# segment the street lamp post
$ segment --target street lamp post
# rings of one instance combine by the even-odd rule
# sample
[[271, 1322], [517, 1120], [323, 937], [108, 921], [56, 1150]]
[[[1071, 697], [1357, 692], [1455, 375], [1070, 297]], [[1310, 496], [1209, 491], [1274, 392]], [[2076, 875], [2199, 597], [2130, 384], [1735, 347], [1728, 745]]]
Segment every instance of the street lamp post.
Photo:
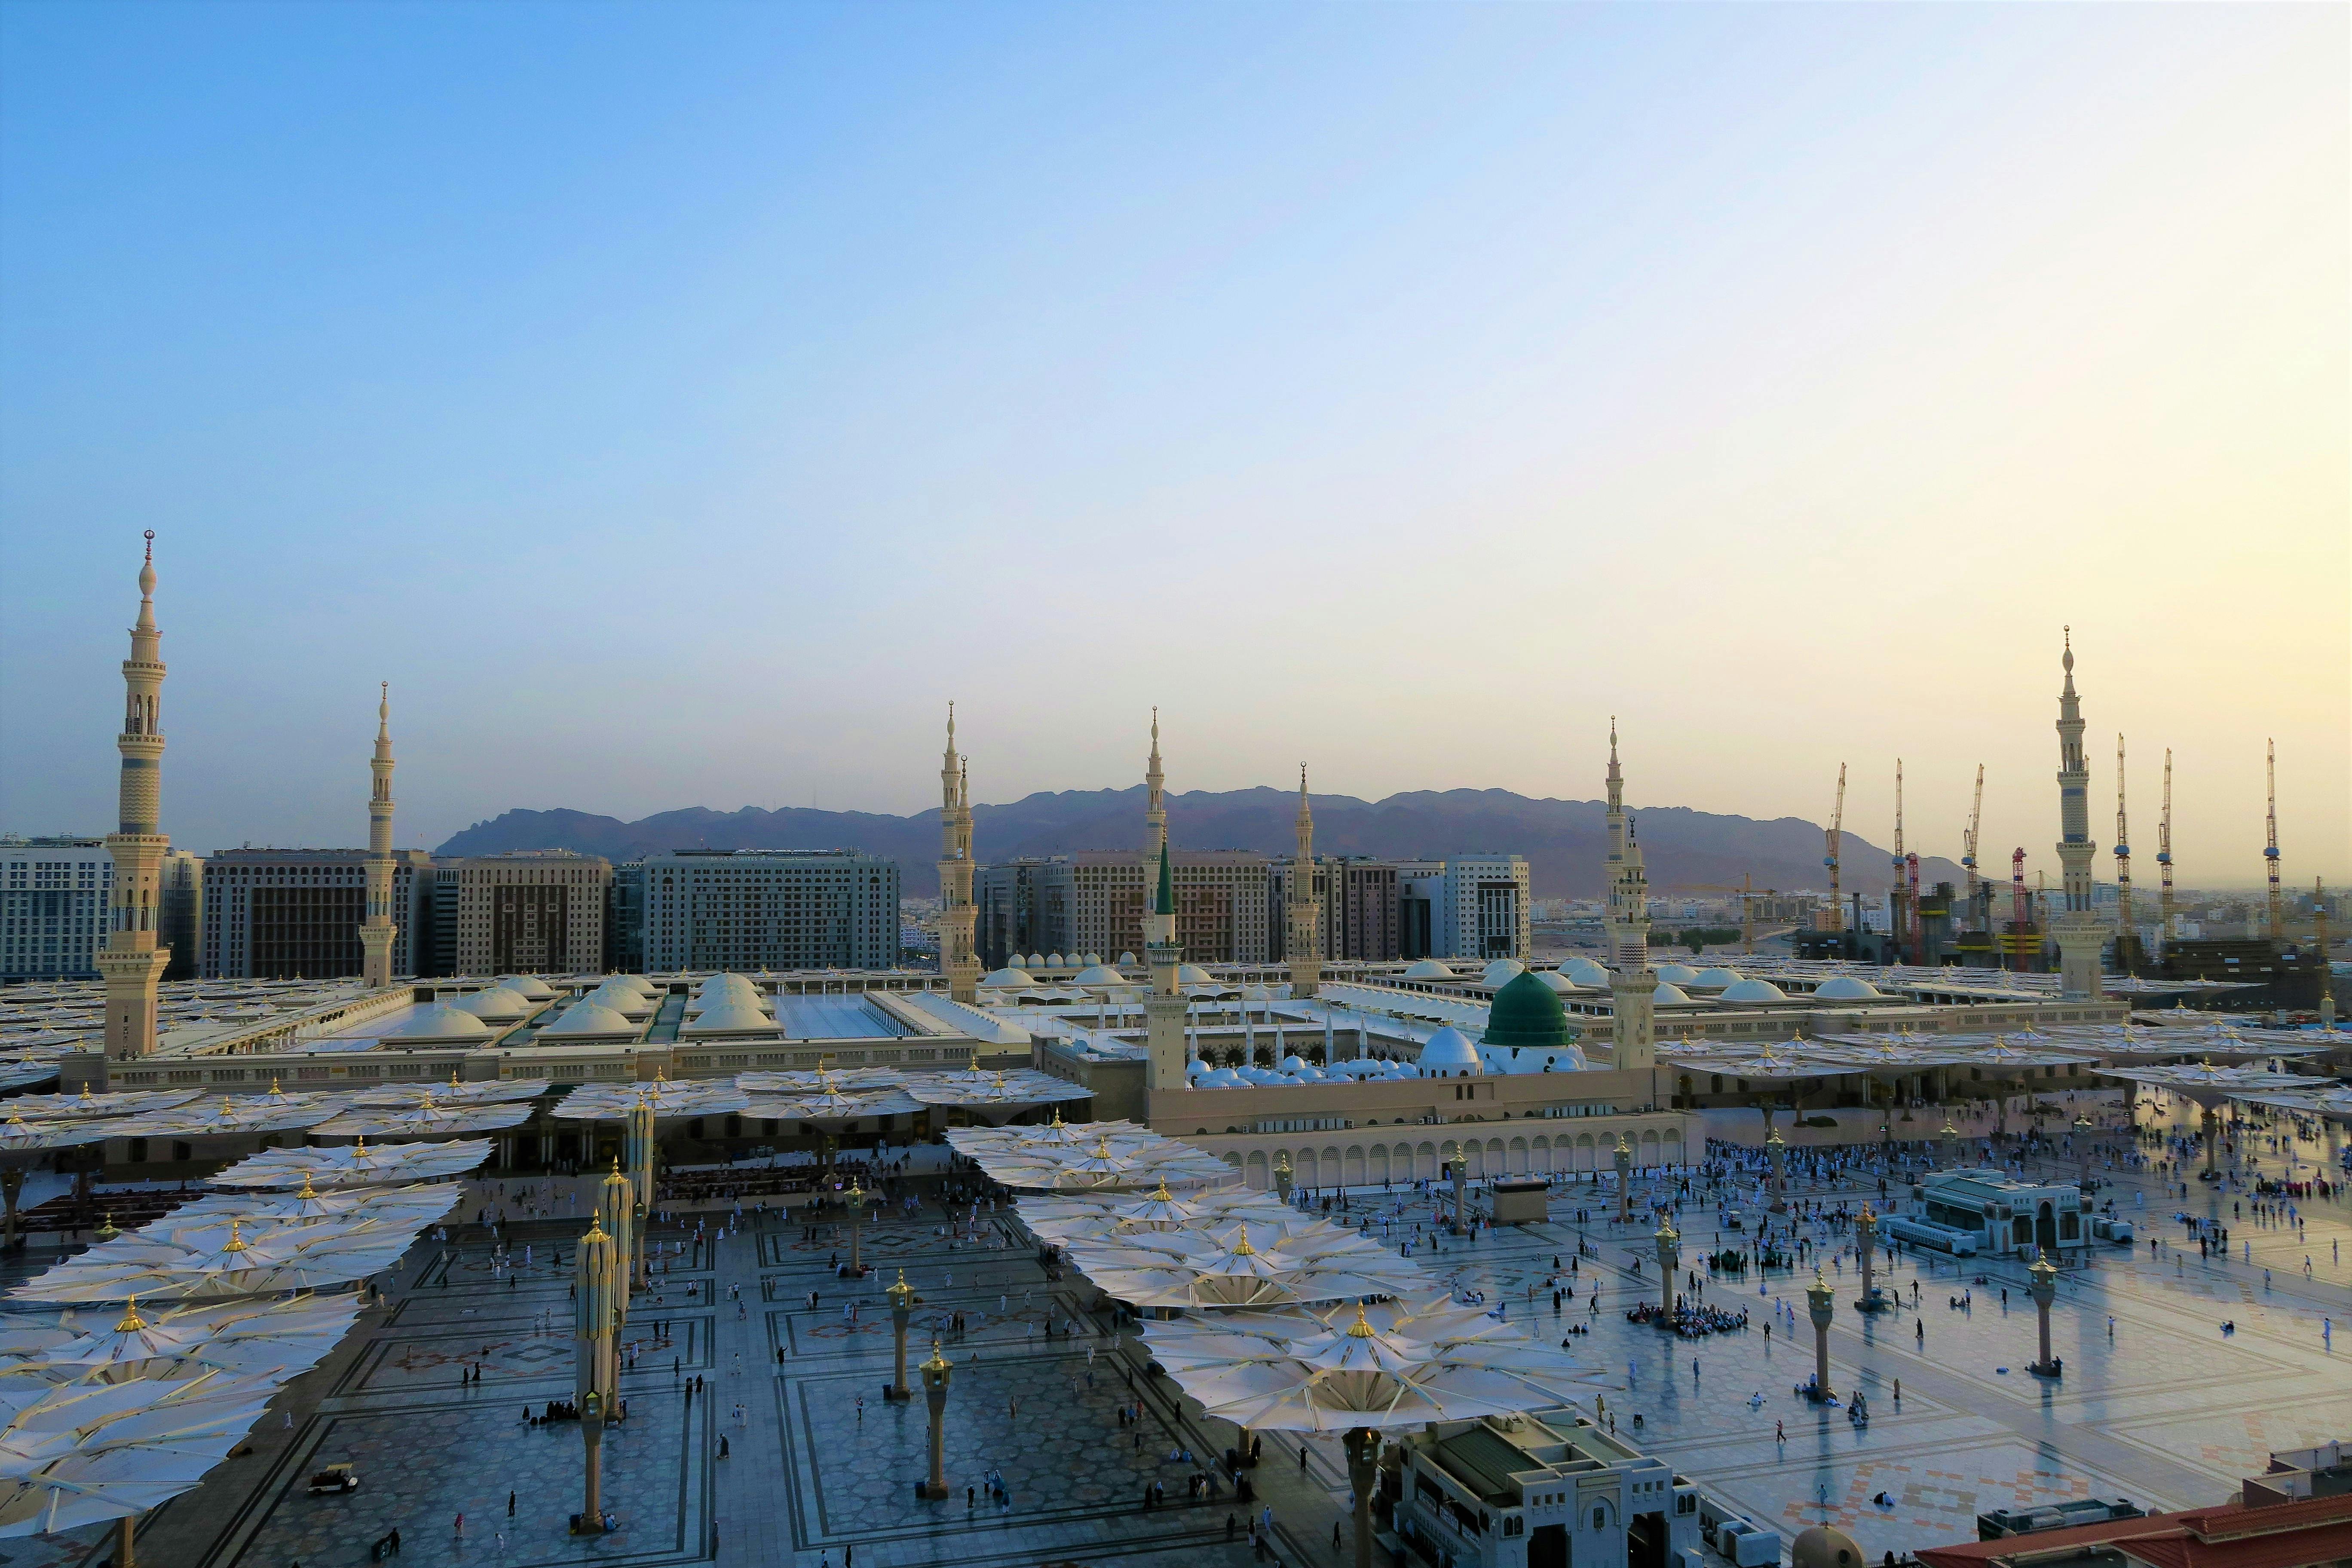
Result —
[[604, 1532], [601, 1501], [601, 1442], [603, 1428], [617, 1390], [614, 1335], [619, 1318], [618, 1250], [597, 1214], [577, 1247], [575, 1282], [575, 1390], [584, 1447], [584, 1505], [573, 1526], [580, 1534]]
[[2062, 1363], [2052, 1353], [2051, 1311], [2054, 1300], [2057, 1271], [2045, 1249], [2035, 1264], [2028, 1269], [2029, 1292], [2037, 1308], [2040, 1358], [2028, 1370], [2035, 1375], [2049, 1378], [2058, 1378], [2063, 1373]]
[[633, 1255], [633, 1237], [636, 1191], [631, 1179], [622, 1173], [616, 1158], [606, 1179], [601, 1184], [596, 1217], [611, 1243], [615, 1272], [614, 1313], [616, 1325], [626, 1321], [629, 1300], [628, 1260]]
[[862, 1277], [862, 1223], [866, 1198], [866, 1194], [853, 1175], [853, 1183], [845, 1196], [850, 1205], [850, 1221], [852, 1236], [852, 1249], [851, 1270], [853, 1277]]
[[1451, 1164], [1451, 1185], [1454, 1203], [1454, 1226], [1457, 1234], [1466, 1230], [1466, 1156], [1458, 1156]]
[[1786, 1213], [1789, 1207], [1786, 1196], [1786, 1170], [1787, 1142], [1776, 1126], [1768, 1137], [1766, 1145], [1769, 1162], [1771, 1192], [1769, 1212], [1777, 1214]]
[[1879, 1218], [1866, 1201], [1856, 1224], [1862, 1289], [1856, 1310], [1865, 1313], [1875, 1313], [1885, 1307], [1874, 1282], [1874, 1251]]
[[655, 1117], [653, 1106], [641, 1093], [626, 1113], [625, 1146], [635, 1200], [632, 1213], [633, 1224], [629, 1250], [622, 1258], [622, 1267], [635, 1289], [649, 1287], [648, 1233], [650, 1225], [655, 1152]]
[[1630, 1221], [1630, 1177], [1633, 1165], [1633, 1155], [1621, 1130], [1612, 1159], [1618, 1183], [1619, 1201], [1618, 1221], [1622, 1225]]
[[1294, 1186], [1294, 1173], [1286, 1152], [1278, 1155], [1274, 1173], [1275, 1183], [1279, 1198], [1286, 1204], [1290, 1200]]
[[1944, 1146], [1948, 1170], [1959, 1168], [1961, 1136], [1948, 1113], [1947, 1120], [1940, 1134]]
[[911, 1311], [919, 1300], [918, 1293], [906, 1280], [903, 1267], [898, 1272], [898, 1283], [883, 1292], [889, 1302], [894, 1331], [894, 1382], [885, 1389], [885, 1399], [904, 1401], [910, 1398], [911, 1393], [907, 1381], [907, 1335]]
[[1810, 1319], [1815, 1331], [1816, 1374], [1811, 1396], [1816, 1403], [1825, 1403], [1835, 1397], [1830, 1382], [1829, 1361], [1829, 1329], [1832, 1321], [1834, 1309], [1833, 1291], [1817, 1265], [1815, 1280], [1806, 1289]]
[[2217, 1179], [2218, 1141], [2220, 1116], [2218, 1107], [2203, 1105], [2200, 1109], [2200, 1129], [2204, 1157], [2202, 1178], [2208, 1181]]
[[2072, 1124], [2077, 1140], [2081, 1171], [2078, 1185], [2086, 1193], [2092, 1190], [2090, 1169], [2092, 1155], [2090, 1135], [2095, 1125], [2085, 1114], [2079, 1115]]
[[1377, 1481], [1381, 1440], [1379, 1434], [1368, 1427], [1354, 1427], [1345, 1433], [1343, 1438], [1350, 1483], [1353, 1491], [1354, 1559], [1356, 1568], [1371, 1568], [1372, 1529], [1371, 1524], [1373, 1487]]
[[1661, 1280], [1661, 1314], [1657, 1326], [1663, 1330], [1671, 1330], [1675, 1294], [1674, 1276], [1678, 1267], [1678, 1234], [1668, 1218], [1664, 1220], [1654, 1237]]
[[944, 1475], [943, 1417], [953, 1370], [935, 1340], [932, 1354], [919, 1368], [929, 1416], [929, 1479], [919, 1488], [919, 1495], [929, 1500], [942, 1500], [949, 1495]]

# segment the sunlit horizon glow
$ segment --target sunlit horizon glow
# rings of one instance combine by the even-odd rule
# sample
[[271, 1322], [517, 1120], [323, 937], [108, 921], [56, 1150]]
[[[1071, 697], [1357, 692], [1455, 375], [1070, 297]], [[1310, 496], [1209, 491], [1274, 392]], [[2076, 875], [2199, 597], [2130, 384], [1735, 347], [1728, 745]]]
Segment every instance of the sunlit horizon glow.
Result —
[[2103, 879], [2112, 874], [2115, 734], [2126, 734], [2137, 879], [2151, 885], [2164, 749], [2175, 752], [2174, 849], [2189, 886], [2259, 881], [2265, 739], [2275, 736], [2286, 881], [2352, 878], [2352, 25], [2342, 7], [564, 7], [0, 8], [0, 508], [12, 592], [0, 627], [0, 829], [105, 832], [140, 530], [155, 528], [166, 681], [163, 826], [180, 847], [362, 844], [376, 681], [392, 681], [402, 845], [522, 805], [635, 816], [691, 805], [912, 811], [935, 803], [941, 715], [954, 699], [977, 800], [1133, 784], [1160, 705], [1171, 790], [1281, 785], [1307, 758], [1318, 789], [1368, 797], [1456, 786], [1594, 798], [1615, 713], [1633, 804], [1824, 821], [1844, 761], [1848, 826], [1886, 843], [1898, 755], [1913, 846], [1956, 857], [1976, 764], [1986, 764], [1985, 855], [2054, 872], [2060, 628], [2074, 628]]

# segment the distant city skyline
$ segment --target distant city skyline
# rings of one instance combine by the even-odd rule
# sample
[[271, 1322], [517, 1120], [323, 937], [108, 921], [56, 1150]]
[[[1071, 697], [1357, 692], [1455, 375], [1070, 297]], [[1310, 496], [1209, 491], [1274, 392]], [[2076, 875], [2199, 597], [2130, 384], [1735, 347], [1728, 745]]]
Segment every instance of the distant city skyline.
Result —
[[549, 9], [0, 11], [0, 434], [9, 614], [0, 617], [0, 829], [103, 833], [112, 826], [122, 650], [143, 529], [154, 528], [167, 700], [163, 825], [177, 848], [363, 844], [377, 681], [390, 680], [401, 846], [428, 845], [512, 806], [639, 816], [689, 805], [917, 811], [934, 804], [941, 720], [955, 700], [976, 803], [1137, 783], [1158, 703], [1171, 794], [1295, 781], [1363, 798], [1458, 786], [1594, 800], [1615, 714], [1633, 804], [1824, 822], [1843, 761], [1849, 828], [1887, 842], [1900, 755], [1910, 847], [1955, 857], [1981, 761], [1988, 872], [2018, 843], [2054, 879], [2060, 627], [2074, 628], [2100, 879], [2113, 877], [2116, 733], [2127, 736], [2135, 879], [2151, 888], [2165, 748], [2176, 752], [2174, 847], [2189, 886], [2259, 881], [2265, 739], [2276, 737], [2285, 881], [2352, 876], [2351, 138], [2340, 8], [1650, 8], [930, 12], [601, 9], [552, 10]]

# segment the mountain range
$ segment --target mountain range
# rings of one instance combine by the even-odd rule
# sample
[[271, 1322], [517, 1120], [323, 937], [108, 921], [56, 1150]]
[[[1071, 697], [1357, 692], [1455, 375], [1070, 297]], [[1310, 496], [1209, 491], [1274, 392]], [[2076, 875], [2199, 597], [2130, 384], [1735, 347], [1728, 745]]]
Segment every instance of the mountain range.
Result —
[[[1606, 840], [1604, 803], [1528, 797], [1506, 790], [1401, 793], [1373, 803], [1345, 795], [1311, 795], [1317, 852], [1390, 858], [1433, 858], [1474, 852], [1510, 852], [1528, 858], [1535, 896], [1591, 898], [1604, 893]], [[695, 806], [629, 821], [568, 809], [511, 810], [453, 835], [436, 853], [457, 857], [560, 847], [622, 861], [657, 850], [687, 848], [856, 848], [898, 860], [908, 895], [936, 895], [940, 814], [929, 810], [909, 816], [750, 806], [730, 813]], [[1675, 807], [1649, 807], [1633, 814], [1653, 890], [1660, 895], [1738, 889], [1745, 873], [1758, 889], [1825, 889], [1823, 829], [1795, 816], [1765, 821]], [[1139, 848], [1143, 839], [1143, 787], [1039, 793], [1015, 802], [973, 807], [975, 851], [982, 863], [1034, 856]], [[1171, 795], [1167, 801], [1171, 841], [1182, 849], [1239, 849], [1286, 857], [1295, 847], [1296, 793], [1263, 787]], [[1889, 852], [1847, 833], [1841, 852], [1843, 889], [1877, 891], [1891, 879]], [[1959, 880], [1959, 868], [1949, 859], [1922, 858], [1922, 884]]]

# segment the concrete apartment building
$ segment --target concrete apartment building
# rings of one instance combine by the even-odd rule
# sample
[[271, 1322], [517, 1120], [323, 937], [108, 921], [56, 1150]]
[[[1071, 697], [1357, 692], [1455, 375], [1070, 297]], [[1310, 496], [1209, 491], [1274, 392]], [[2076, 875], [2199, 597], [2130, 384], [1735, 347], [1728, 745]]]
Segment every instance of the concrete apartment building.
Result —
[[1527, 962], [1532, 953], [1532, 904], [1528, 867], [1523, 856], [1475, 853], [1438, 859], [1398, 861], [1400, 957], [1486, 960], [1507, 957]]
[[[1147, 879], [1143, 858], [1130, 853], [1090, 852], [982, 868], [978, 894], [983, 962], [995, 967], [1014, 952], [1096, 953], [1106, 959], [1142, 952]], [[1177, 935], [1188, 963], [1268, 963], [1272, 926], [1279, 923], [1269, 900], [1272, 865], [1265, 856], [1242, 851], [1173, 852], [1171, 859], [1177, 908]]]
[[0, 979], [97, 979], [95, 955], [105, 936], [106, 911], [112, 884], [112, 863], [102, 838], [58, 836], [0, 840]]
[[[198, 972], [203, 978], [317, 979], [360, 975], [362, 972], [362, 924], [365, 917], [368, 851], [360, 848], [312, 849], [242, 848], [216, 852], [205, 861], [202, 879]], [[420, 973], [417, 953], [432, 879], [432, 861], [425, 850], [393, 850], [393, 973], [404, 976]]]
[[[1325, 959], [1385, 961], [1400, 958], [1399, 881], [1395, 864], [1362, 857], [1318, 857], [1315, 862], [1313, 895], [1318, 901], [1323, 922], [1319, 955]], [[1275, 861], [1270, 869], [1269, 962], [1286, 962], [1287, 955], [1285, 915], [1296, 859]]]
[[895, 966], [899, 953], [901, 878], [897, 862], [855, 850], [674, 850], [646, 857], [642, 863], [642, 956], [646, 972], [787, 970], [836, 968], [884, 969]]
[[605, 959], [605, 918], [612, 866], [607, 860], [559, 849], [440, 861], [433, 867], [432, 926], [436, 952], [434, 973], [462, 976], [525, 973], [602, 973]]

